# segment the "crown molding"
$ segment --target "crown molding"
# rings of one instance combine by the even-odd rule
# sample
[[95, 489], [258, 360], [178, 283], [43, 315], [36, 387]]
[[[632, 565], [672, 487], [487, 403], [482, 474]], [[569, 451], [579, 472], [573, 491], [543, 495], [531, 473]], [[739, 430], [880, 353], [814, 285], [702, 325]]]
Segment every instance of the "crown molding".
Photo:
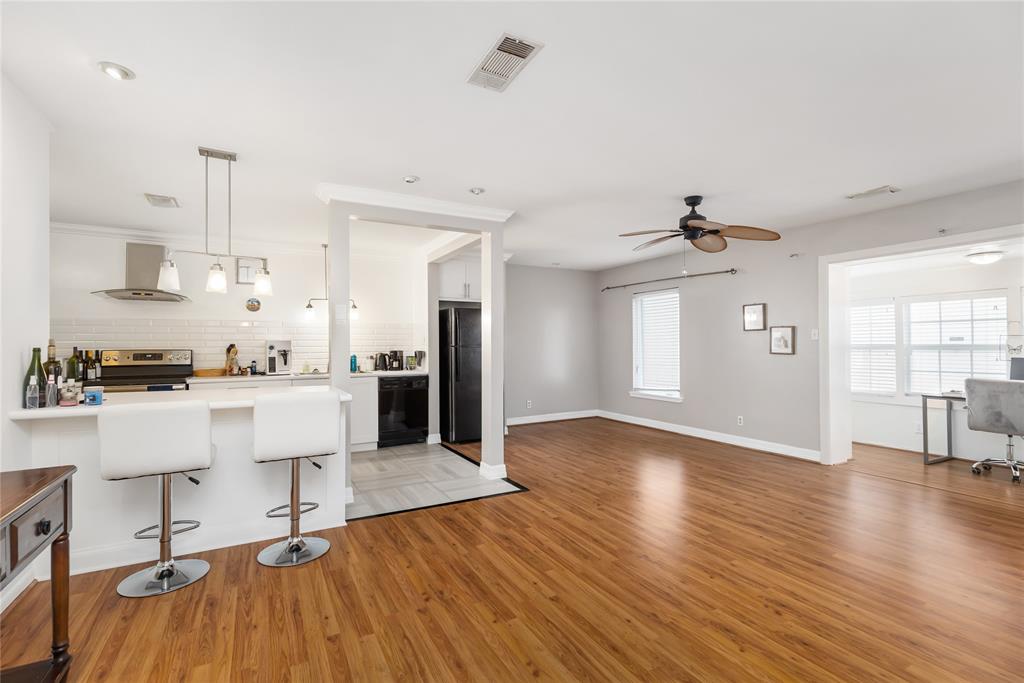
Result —
[[[50, 227], [51, 234], [63, 234], [111, 239], [121, 239], [133, 242], [162, 245], [172, 250], [203, 250], [206, 243], [202, 234], [184, 235], [176, 232], [57, 222], [51, 222]], [[233, 240], [234, 251], [241, 254], [322, 254], [322, 242], [291, 242], [237, 239]]]
[[326, 204], [333, 201], [440, 215], [446, 215], [466, 219], [500, 223], [504, 223], [514, 214], [513, 210], [486, 207], [419, 196], [345, 185], [326, 183], [319, 183], [315, 190], [315, 196]]

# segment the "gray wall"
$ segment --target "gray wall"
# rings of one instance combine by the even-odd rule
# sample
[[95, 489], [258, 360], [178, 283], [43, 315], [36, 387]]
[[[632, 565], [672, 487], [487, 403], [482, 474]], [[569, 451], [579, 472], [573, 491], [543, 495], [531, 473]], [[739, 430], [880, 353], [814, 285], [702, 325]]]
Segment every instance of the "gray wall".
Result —
[[[687, 269], [690, 273], [736, 267], [740, 274], [678, 281], [681, 303], [681, 385], [684, 401], [677, 404], [628, 397], [631, 381], [631, 294], [657, 285], [598, 293], [597, 362], [592, 364], [599, 377], [599, 406], [602, 410], [816, 450], [819, 446], [818, 341], [811, 341], [810, 330], [818, 327], [818, 256], [937, 237], [939, 228], [959, 233], [1024, 223], [1024, 183], [1016, 182], [787, 231], [779, 242], [760, 243], [732, 240], [726, 253], [710, 254], [687, 250]], [[797, 326], [796, 356], [781, 356], [768, 354], [768, 332], [742, 332], [740, 314], [743, 303], [766, 302], [768, 324]], [[678, 275], [682, 267], [679, 254], [599, 272], [598, 287]], [[744, 416], [744, 427], [736, 426], [737, 415]]]
[[[508, 265], [506, 299], [506, 417], [510, 418], [597, 409], [599, 374], [596, 306], [598, 293], [597, 273], [575, 270]], [[532, 408], [526, 409], [527, 400], [532, 401]]]

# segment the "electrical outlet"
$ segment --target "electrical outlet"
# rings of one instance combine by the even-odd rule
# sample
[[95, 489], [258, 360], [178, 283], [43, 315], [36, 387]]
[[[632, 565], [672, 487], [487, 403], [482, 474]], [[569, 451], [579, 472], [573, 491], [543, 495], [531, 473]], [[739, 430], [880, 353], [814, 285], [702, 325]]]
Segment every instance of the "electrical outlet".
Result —
[[743, 416], [737, 416], [737, 425], [739, 426], [743, 426], [744, 424], [744, 420]]
[[532, 408], [532, 400], [527, 400], [526, 403], [527, 410], [528, 409]]
[[818, 340], [819, 338], [819, 330], [816, 328], [812, 328], [810, 334], [811, 340]]
[[922, 434], [922, 425], [920, 422], [916, 422], [918, 423], [915, 423], [915, 434]]

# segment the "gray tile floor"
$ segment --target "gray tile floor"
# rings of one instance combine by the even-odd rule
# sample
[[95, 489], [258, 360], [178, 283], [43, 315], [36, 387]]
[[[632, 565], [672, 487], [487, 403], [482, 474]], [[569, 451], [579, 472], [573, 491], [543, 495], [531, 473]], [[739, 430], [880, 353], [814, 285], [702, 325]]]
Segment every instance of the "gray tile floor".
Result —
[[352, 479], [354, 502], [346, 506], [347, 519], [353, 519], [516, 491], [520, 488], [501, 480], [488, 480], [480, 477], [477, 465], [438, 445], [412, 444], [352, 454]]

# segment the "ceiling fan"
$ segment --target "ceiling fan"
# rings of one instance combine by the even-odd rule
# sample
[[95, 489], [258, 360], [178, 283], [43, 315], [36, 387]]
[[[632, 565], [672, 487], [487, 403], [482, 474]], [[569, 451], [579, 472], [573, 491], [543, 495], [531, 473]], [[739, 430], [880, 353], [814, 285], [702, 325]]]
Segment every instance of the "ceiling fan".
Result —
[[709, 253], [721, 252], [728, 247], [725, 237], [749, 240], [768, 241], [778, 240], [781, 236], [776, 232], [762, 228], [738, 225], [728, 225], [708, 220], [696, 211], [696, 207], [701, 204], [703, 197], [698, 195], [684, 197], [684, 203], [691, 208], [689, 213], [679, 219], [678, 229], [664, 229], [646, 230], [623, 233], [620, 237], [665, 233], [667, 234], [634, 247], [635, 252], [677, 237], [683, 237], [695, 247]]

